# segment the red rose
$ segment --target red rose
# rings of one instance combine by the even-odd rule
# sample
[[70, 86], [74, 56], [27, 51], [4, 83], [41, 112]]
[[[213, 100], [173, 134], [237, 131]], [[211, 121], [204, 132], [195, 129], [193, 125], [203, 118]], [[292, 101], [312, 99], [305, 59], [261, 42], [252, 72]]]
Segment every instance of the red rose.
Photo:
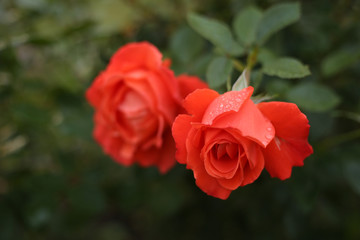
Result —
[[[253, 182], [257, 179], [265, 166], [272, 176], [283, 178], [290, 177], [291, 167], [301, 165], [303, 160], [312, 152], [312, 148], [307, 142], [309, 127], [306, 117], [297, 109], [296, 105], [287, 103], [264, 103], [257, 106], [250, 100], [253, 90], [252, 86], [239, 91], [231, 91], [221, 95], [210, 89], [197, 90], [187, 96], [183, 105], [190, 115], [182, 114], [177, 117], [173, 125], [172, 131], [177, 147], [176, 157], [179, 163], [186, 164], [188, 168], [193, 170], [197, 186], [209, 195], [223, 199], [227, 198], [232, 190]], [[283, 118], [286, 113], [287, 117]]]
[[[173, 73], [169, 68], [169, 61], [162, 62], [162, 56], [156, 47], [146, 42], [128, 44], [119, 49], [112, 57], [105, 71], [99, 74], [86, 93], [86, 97], [95, 110], [94, 120], [95, 126], [93, 134], [98, 143], [102, 146], [103, 150], [119, 163], [127, 166], [137, 162], [142, 166], [156, 165], [162, 173], [166, 172], [174, 165], [175, 145], [171, 133], [171, 126], [176, 116], [181, 110], [180, 104], [184, 96], [197, 88], [203, 88], [208, 86], [195, 77], [184, 76], [180, 77], [191, 80], [185, 81], [176, 79]], [[187, 92], [181, 90], [185, 88]]]

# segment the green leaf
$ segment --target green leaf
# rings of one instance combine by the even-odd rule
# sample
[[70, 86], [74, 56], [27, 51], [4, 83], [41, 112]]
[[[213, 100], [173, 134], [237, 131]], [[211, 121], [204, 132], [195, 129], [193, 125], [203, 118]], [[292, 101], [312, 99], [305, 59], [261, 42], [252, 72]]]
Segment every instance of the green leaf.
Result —
[[327, 111], [335, 107], [339, 104], [340, 100], [339, 96], [331, 89], [324, 85], [317, 84], [313, 83], [303, 83], [293, 88], [288, 92], [287, 97], [290, 101], [294, 102], [304, 109], [315, 112], [322, 112]]
[[259, 51], [257, 55], [257, 59], [260, 63], [264, 64], [266, 62], [273, 61], [278, 58], [275, 53], [270, 50], [271, 49], [263, 48], [259, 48]]
[[233, 69], [233, 67], [232, 63], [228, 58], [224, 57], [217, 57], [212, 60], [207, 69], [206, 76], [207, 81], [211, 89], [212, 88], [217, 88], [224, 84], [230, 76], [231, 73]]
[[360, 60], [360, 51], [355, 52], [346, 50], [339, 50], [335, 52], [334, 52], [325, 58], [321, 66], [322, 73], [326, 76], [331, 76], [340, 72], [344, 70], [352, 65], [359, 60]]
[[199, 15], [194, 13], [190, 13], [187, 17], [188, 22], [191, 27], [197, 32], [216, 46], [222, 49], [224, 52], [233, 56], [238, 56], [244, 53], [244, 49], [240, 45], [240, 44], [235, 41], [229, 27], [225, 24], [219, 21], [205, 17]]
[[250, 86], [251, 84], [254, 88], [254, 92], [256, 92], [259, 88], [261, 84], [263, 78], [263, 74], [261, 70], [253, 70], [251, 73], [250, 82]]
[[266, 90], [267, 93], [279, 96], [283, 96], [291, 89], [291, 85], [290, 82], [284, 79], [274, 78], [276, 79], [269, 79], [269, 81], [267, 81]]
[[248, 87], [248, 82], [247, 78], [248, 76], [247, 69], [244, 69], [244, 71], [242, 73], [236, 81], [232, 87], [232, 91], [239, 91], [247, 87]]
[[201, 55], [195, 59], [193, 59], [193, 63], [189, 69], [189, 73], [191, 73], [195, 75], [201, 76], [205, 75], [207, 69], [213, 57], [213, 54], [211, 53], [207, 53], [202, 55]]
[[248, 6], [248, 7], [244, 9], [237, 14], [233, 23], [233, 28], [236, 35], [239, 40], [246, 46], [250, 46], [255, 41], [256, 37], [256, 33], [257, 29], [262, 17], [262, 11], [256, 7], [254, 6]]
[[265, 43], [269, 39], [271, 35], [291, 24], [294, 23], [300, 19], [300, 3], [281, 3], [283, 4], [278, 4], [272, 7], [265, 11], [262, 19], [259, 25], [259, 28], [257, 34], [257, 42], [261, 45]]
[[197, 54], [199, 54], [203, 47], [205, 42], [203, 38], [202, 38], [196, 33], [193, 30], [188, 27], [184, 27], [175, 32], [171, 39], [170, 44], [170, 48], [172, 52], [175, 56], [178, 59], [183, 62], [187, 62], [193, 60]]
[[307, 66], [303, 64], [298, 60], [293, 58], [285, 57], [270, 61], [268, 61], [264, 63], [263, 72], [268, 75], [273, 76], [277, 76], [281, 78], [301, 78], [310, 75], [310, 72]]

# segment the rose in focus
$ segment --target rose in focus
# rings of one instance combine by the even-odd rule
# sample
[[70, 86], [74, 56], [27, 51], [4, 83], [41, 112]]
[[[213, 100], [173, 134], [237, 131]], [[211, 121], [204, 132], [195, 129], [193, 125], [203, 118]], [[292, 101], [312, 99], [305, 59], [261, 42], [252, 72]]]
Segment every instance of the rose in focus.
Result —
[[211, 89], [199, 89], [188, 95], [184, 101], [184, 107], [189, 114], [182, 114], [177, 117], [173, 125], [172, 130], [177, 149], [176, 156], [178, 162], [184, 164], [193, 171], [197, 186], [209, 195], [223, 199], [227, 199], [232, 190], [251, 183], [257, 179], [265, 167], [271, 176], [283, 179], [290, 177], [293, 166], [302, 166], [304, 159], [314, 151], [308, 142], [309, 126], [306, 116], [302, 114], [295, 104], [282, 102], [272, 102], [256, 104], [250, 99], [253, 92], [253, 87], [248, 87], [240, 91], [231, 91], [220, 95]]
[[204, 88], [208, 86], [198, 78], [181, 74], [177, 79], [169, 68], [169, 61], [162, 61], [162, 56], [156, 47], [146, 42], [128, 44], [119, 49], [112, 57], [106, 69], [98, 75], [86, 93], [87, 100], [95, 109], [94, 120], [95, 124], [93, 134], [97, 142], [102, 146], [103, 150], [117, 162], [127, 166], [136, 162], [142, 166], [157, 166], [162, 173], [167, 171], [175, 164], [175, 145], [171, 133], [171, 126], [176, 116], [182, 111], [181, 102], [187, 94], [198, 88]]

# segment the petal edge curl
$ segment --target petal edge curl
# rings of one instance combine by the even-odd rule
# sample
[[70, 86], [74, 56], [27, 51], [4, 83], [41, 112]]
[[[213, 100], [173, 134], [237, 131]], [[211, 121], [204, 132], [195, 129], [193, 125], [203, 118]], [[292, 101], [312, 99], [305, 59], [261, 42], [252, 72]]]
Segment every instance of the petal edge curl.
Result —
[[261, 112], [271, 121], [275, 128], [275, 138], [263, 152], [265, 156], [265, 167], [272, 177], [276, 177], [282, 180], [284, 180], [290, 177], [293, 166], [302, 166], [304, 159], [314, 152], [311, 146], [308, 142], [308, 135], [310, 126], [306, 117], [298, 108], [295, 104], [283, 102], [268, 102], [266, 103], [261, 103], [257, 105]]

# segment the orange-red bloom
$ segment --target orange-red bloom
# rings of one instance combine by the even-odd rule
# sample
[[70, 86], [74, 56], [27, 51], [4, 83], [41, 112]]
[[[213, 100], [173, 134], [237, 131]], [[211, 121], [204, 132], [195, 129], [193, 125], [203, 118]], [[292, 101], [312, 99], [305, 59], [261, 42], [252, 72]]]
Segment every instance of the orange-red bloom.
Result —
[[232, 190], [253, 182], [258, 178], [265, 166], [272, 176], [284, 179], [290, 176], [292, 166], [299, 166], [303, 164], [303, 159], [312, 153], [312, 149], [307, 141], [309, 126], [305, 115], [301, 113], [294, 104], [281, 102], [272, 102], [255, 105], [250, 98], [253, 91], [252, 86], [239, 91], [231, 91], [221, 95], [211, 89], [199, 89], [188, 95], [184, 102], [184, 107], [190, 115], [182, 114], [177, 117], [173, 125], [172, 131], [176, 143], [177, 151], [176, 156], [179, 163], [186, 164], [188, 168], [193, 170], [197, 186], [209, 195], [223, 199], [227, 199]]
[[176, 78], [170, 69], [168, 61], [162, 61], [162, 56], [156, 47], [146, 42], [128, 44], [119, 49], [112, 57], [110, 62], [106, 69], [100, 73], [87, 91], [86, 96], [91, 105], [95, 108], [94, 123], [95, 121], [94, 137], [104, 150], [108, 154], [116, 161], [124, 165], [130, 165], [137, 161], [141, 166], [156, 165], [162, 173], [167, 171], [174, 165], [175, 145], [171, 133], [171, 126], [178, 113], [182, 111], [181, 102], [186, 95], [197, 88], [203, 88], [208, 86], [197, 78], [185, 75]]

